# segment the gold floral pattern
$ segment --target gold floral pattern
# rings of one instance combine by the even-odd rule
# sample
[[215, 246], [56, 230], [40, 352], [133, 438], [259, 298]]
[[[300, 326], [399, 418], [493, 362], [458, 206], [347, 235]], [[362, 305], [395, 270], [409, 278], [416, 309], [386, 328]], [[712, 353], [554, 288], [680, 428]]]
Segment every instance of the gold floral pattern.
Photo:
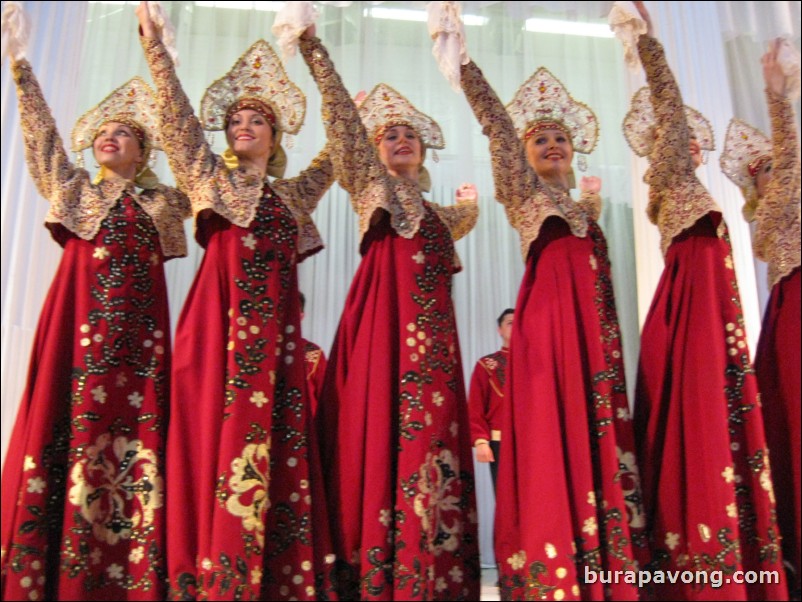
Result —
[[266, 443], [250, 444], [244, 448], [241, 456], [233, 460], [231, 464], [232, 473], [227, 484], [231, 492], [226, 502], [226, 509], [233, 515], [241, 518], [244, 531], [253, 532], [260, 547], [264, 546], [265, 515], [270, 506], [270, 501], [268, 497], [270, 470], [270, 438]]
[[440, 556], [443, 551], [454, 552], [460, 544], [462, 527], [459, 517], [463, 514], [458, 490], [459, 460], [449, 449], [445, 449], [436, 454], [429, 453], [419, 471], [420, 477], [418, 484], [419, 492], [414, 499], [414, 510], [416, 515], [421, 518], [422, 528], [426, 532], [430, 551], [436, 556]]
[[155, 510], [163, 506], [164, 485], [154, 450], [144, 449], [141, 440], [129, 440], [122, 436], [114, 438], [109, 434], [99, 436], [95, 444], [87, 447], [81, 460], [75, 463], [71, 472], [72, 486], [67, 497], [91, 526], [93, 534], [99, 540], [112, 545], [130, 538], [133, 530], [144, 531], [152, 524]]

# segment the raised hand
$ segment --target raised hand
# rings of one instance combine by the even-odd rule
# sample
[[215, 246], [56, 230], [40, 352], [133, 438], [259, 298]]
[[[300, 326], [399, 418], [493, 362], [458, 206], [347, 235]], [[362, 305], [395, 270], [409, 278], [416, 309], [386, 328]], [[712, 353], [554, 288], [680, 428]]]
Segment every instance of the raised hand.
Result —
[[152, 19], [147, 1], [143, 0], [139, 4], [135, 12], [139, 19], [139, 24], [143, 37], [161, 40], [161, 31], [156, 26]]
[[601, 189], [602, 182], [600, 178], [596, 176], [582, 176], [580, 183], [580, 188], [581, 192], [586, 193], [594, 193], [598, 194]]
[[362, 103], [366, 97], [367, 95], [366, 91], [362, 90], [361, 90], [354, 96], [353, 100], [356, 106], [359, 107]]
[[654, 38], [654, 31], [651, 19], [648, 11], [645, 6], [643, 1], [634, 1], [633, 3], [637, 9], [640, 14], [641, 18], [646, 22], [647, 26], [647, 35]]
[[315, 37], [316, 33], [316, 28], [315, 24], [311, 24], [301, 35], [301, 38], [306, 39], [312, 38]]
[[770, 42], [768, 50], [761, 59], [761, 61], [766, 88], [777, 95], [785, 95], [787, 78], [778, 59], [778, 55], [782, 42], [782, 38], [776, 38]]
[[455, 199], [457, 203], [475, 202], [478, 198], [478, 194], [476, 186], [470, 183], [463, 183], [456, 192]]

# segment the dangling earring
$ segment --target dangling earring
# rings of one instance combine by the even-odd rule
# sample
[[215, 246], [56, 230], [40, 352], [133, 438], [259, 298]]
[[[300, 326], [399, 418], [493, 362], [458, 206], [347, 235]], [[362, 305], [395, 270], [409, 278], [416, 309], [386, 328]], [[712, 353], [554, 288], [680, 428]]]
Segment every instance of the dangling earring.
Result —
[[214, 132], [209, 131], [206, 136], [207, 142], [211, 148], [212, 146], [213, 148], [215, 139]]
[[85, 168], [84, 156], [82, 151], [76, 151], [76, 166], [82, 169]]
[[157, 160], [156, 153], [151, 150], [148, 154], [146, 162], [147, 166], [152, 169], [155, 167], [156, 161]]
[[435, 149], [433, 149], [432, 154], [432, 158], [435, 163], [439, 163], [439, 157]]
[[704, 166], [705, 165], [708, 163], [708, 152], [707, 150], [703, 150], [702, 153], [701, 158], [701, 162]]
[[295, 144], [295, 136], [287, 134], [284, 134], [282, 143], [284, 147], [288, 150], [294, 149]]
[[587, 160], [585, 156], [585, 155], [580, 154], [577, 160], [577, 164], [578, 168], [581, 172], [586, 172], [588, 167]]

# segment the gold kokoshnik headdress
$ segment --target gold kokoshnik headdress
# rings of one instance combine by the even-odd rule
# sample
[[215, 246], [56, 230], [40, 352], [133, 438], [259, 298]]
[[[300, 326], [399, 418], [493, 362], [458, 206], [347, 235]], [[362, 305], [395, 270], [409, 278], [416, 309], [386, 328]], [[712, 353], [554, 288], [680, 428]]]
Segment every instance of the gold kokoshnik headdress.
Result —
[[[402, 125], [409, 127], [415, 131], [419, 137], [424, 151], [428, 148], [435, 150], [444, 148], [445, 144], [441, 128], [432, 118], [418, 110], [411, 102], [393, 88], [381, 82], [365, 97], [359, 107], [359, 114], [371, 140], [376, 144], [380, 141], [386, 130], [392, 127]], [[427, 170], [421, 165], [419, 184], [421, 189], [427, 192], [430, 188], [430, 178]]]
[[[108, 96], [78, 119], [72, 131], [71, 140], [71, 150], [79, 155], [78, 164], [82, 164], [82, 151], [93, 146], [96, 137], [102, 126], [110, 122], [121, 123], [130, 127], [142, 146], [144, 159], [142, 168], [136, 176], [135, 183], [143, 188], [153, 188], [158, 181], [157, 177], [149, 167], [152, 152], [162, 149], [161, 140], [158, 125], [158, 114], [155, 96], [151, 88], [140, 77], [135, 77], [113, 91]], [[94, 182], [98, 183], [105, 177], [105, 171], [102, 166]]]
[[[267, 173], [275, 177], [282, 177], [286, 166], [286, 155], [281, 145], [281, 133], [292, 135], [297, 134], [304, 122], [306, 109], [306, 99], [300, 88], [289, 79], [280, 60], [270, 45], [265, 40], [258, 40], [237, 60], [229, 72], [209, 86], [201, 100], [200, 119], [203, 128], [209, 131], [225, 130], [232, 114], [243, 109], [252, 109], [263, 115], [271, 124], [275, 133], [273, 152], [268, 162]], [[223, 156], [228, 166], [234, 169], [238, 164], [237, 158], [229, 148]]]
[[747, 220], [752, 221], [757, 204], [758, 196], [755, 178], [761, 168], [772, 159], [772, 144], [769, 138], [759, 130], [744, 121], [734, 118], [729, 123], [725, 139], [724, 149], [720, 158], [720, 166], [723, 173], [741, 189], [746, 202], [743, 209], [743, 213]]

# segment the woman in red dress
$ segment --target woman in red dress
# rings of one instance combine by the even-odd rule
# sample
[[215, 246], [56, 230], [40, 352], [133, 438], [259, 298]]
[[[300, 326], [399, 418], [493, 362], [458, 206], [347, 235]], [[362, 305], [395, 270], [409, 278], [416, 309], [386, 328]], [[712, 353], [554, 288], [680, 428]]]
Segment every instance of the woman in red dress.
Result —
[[585, 582], [588, 572], [637, 569], [634, 540], [643, 527], [633, 437], [626, 395], [620, 336], [605, 238], [596, 221], [600, 207], [598, 178], [585, 178], [579, 202], [570, 197], [573, 152], [590, 153], [597, 142], [598, 128], [593, 112], [575, 100], [552, 74], [542, 67], [522, 86], [506, 109], [472, 60], [461, 67], [461, 84], [469, 102], [490, 141], [496, 197], [504, 205], [511, 225], [519, 231], [526, 270], [516, 304], [510, 346], [496, 500], [495, 545], [502, 599], [637, 599], [637, 586], [627, 583]]
[[160, 147], [155, 100], [147, 84], [135, 77], [79, 119], [72, 134], [72, 150], [78, 152], [91, 147], [101, 170], [95, 179], [69, 161], [42, 92], [27, 60], [12, 60], [28, 167], [39, 191], [51, 204], [45, 225], [64, 250], [58, 269], [43, 307], [33, 348], [27, 383], [9, 446], [2, 476], [2, 599], [7, 600], [159, 600], [164, 599], [165, 493], [164, 460], [170, 372], [170, 324], [163, 262], [187, 253], [182, 221], [191, 214], [188, 199], [175, 189], [159, 184], [147, 165], [149, 154]]
[[785, 41], [777, 39], [762, 59], [767, 98], [772, 126], [772, 140], [744, 122], [734, 119], [730, 123], [720, 163], [724, 173], [740, 187], [746, 200], [744, 211], [747, 220], [756, 223], [753, 247], [756, 256], [768, 263], [771, 292], [755, 357], [755, 367], [760, 393], [767, 442], [771, 456], [771, 467], [780, 529], [783, 541], [783, 556], [790, 569], [788, 573], [790, 598], [800, 599], [800, 523], [802, 519], [800, 470], [802, 425], [800, 364], [800, 322], [802, 287], [800, 280], [800, 155], [792, 88], [777, 57]]
[[[658, 599], [784, 599], [786, 595], [770, 470], [755, 377], [750, 362], [729, 239], [721, 211], [694, 173], [701, 160], [701, 149], [713, 149], [710, 126], [699, 113], [683, 108], [682, 96], [659, 43], [653, 36], [649, 16], [640, 1], [637, 6], [649, 32], [636, 43], [649, 88], [637, 94], [623, 125], [626, 138], [637, 154], [650, 158], [650, 167], [643, 179], [650, 185], [648, 215], [660, 230], [665, 267], [643, 327], [635, 410], [635, 425], [651, 551], [650, 569], [655, 577], [666, 571], [691, 570], [705, 578], [654, 584], [649, 594]], [[777, 570], [780, 583], [738, 583], [732, 573], [744, 570]], [[717, 576], [725, 581], [718, 588], [712, 581]]]
[[474, 201], [443, 207], [422, 199], [426, 177], [421, 178], [424, 148], [443, 148], [441, 128], [389, 86], [380, 83], [364, 100], [357, 111], [318, 38], [301, 39], [301, 49], [319, 85], [329, 115], [326, 123], [329, 137], [346, 130], [350, 137], [331, 148], [337, 181], [349, 192], [360, 223], [362, 260], [354, 278], [332, 348], [318, 411], [323, 433], [328, 498], [337, 550], [339, 595], [349, 599], [478, 599], [480, 578], [472, 459], [463, 376], [451, 292], [452, 274], [460, 269], [453, 243], [474, 226], [478, 212]]
[[[305, 118], [305, 96], [287, 77], [273, 50], [263, 39], [253, 44], [225, 76], [210, 86], [201, 102], [201, 120], [197, 119], [177, 78], [173, 64], [143, 3], [138, 10], [146, 57], [157, 87], [164, 146], [179, 185], [188, 193], [196, 215], [197, 239], [206, 252], [177, 324], [167, 467], [171, 484], [167, 502], [171, 518], [168, 547], [169, 586], [173, 597], [245, 598], [279, 600], [316, 598], [316, 576], [323, 571], [328, 527], [306, 380], [301, 339], [297, 263], [323, 247], [310, 215], [333, 180], [330, 162], [322, 154], [297, 178], [268, 180], [283, 173], [284, 161], [279, 135], [297, 133]], [[225, 130], [229, 148], [221, 157], [212, 152], [202, 130]]]

